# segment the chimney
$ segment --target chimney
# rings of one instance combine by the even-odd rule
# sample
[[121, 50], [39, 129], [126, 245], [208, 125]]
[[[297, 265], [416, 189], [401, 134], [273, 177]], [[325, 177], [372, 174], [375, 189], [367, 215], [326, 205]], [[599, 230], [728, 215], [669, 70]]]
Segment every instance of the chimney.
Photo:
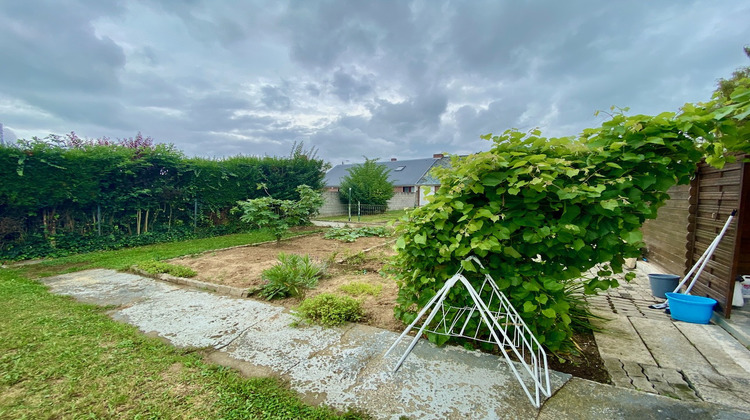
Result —
[[433, 158], [438, 159], [445, 157], [443, 153], [435, 153], [437, 154], [433, 154]]
[[393, 162], [397, 161], [397, 158], [391, 158], [390, 161]]

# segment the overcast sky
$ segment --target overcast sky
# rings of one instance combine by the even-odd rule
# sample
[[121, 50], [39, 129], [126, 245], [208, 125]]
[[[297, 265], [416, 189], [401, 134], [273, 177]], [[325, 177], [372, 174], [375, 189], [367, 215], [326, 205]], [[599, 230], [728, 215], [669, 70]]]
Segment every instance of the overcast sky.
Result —
[[603, 121], [593, 113], [615, 105], [648, 114], [677, 110], [683, 103], [708, 100], [719, 77], [729, 77], [735, 68], [750, 64], [741, 47], [750, 44], [750, 0], [700, 1], [531, 1], [509, 0], [479, 1], [278, 1], [163, 0], [159, 1], [50, 0], [0, 1], [0, 119], [8, 137], [26, 138], [73, 131], [84, 137], [130, 137], [139, 131], [161, 142], [171, 142], [190, 156], [287, 155], [294, 141], [318, 148], [320, 156], [332, 163], [363, 161], [362, 156], [401, 159], [429, 157], [438, 152], [461, 154], [487, 150], [490, 144], [478, 136], [514, 127], [524, 130], [539, 126], [547, 136], [574, 135]]

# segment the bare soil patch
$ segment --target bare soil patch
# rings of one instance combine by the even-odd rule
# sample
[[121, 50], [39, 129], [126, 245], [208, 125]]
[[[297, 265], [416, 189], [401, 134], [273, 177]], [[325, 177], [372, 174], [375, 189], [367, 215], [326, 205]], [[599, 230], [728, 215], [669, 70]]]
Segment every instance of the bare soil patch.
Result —
[[[393, 311], [398, 291], [395, 281], [381, 272], [389, 257], [395, 254], [388, 242], [391, 238], [363, 237], [351, 243], [330, 239], [324, 239], [322, 233], [284, 240], [280, 244], [272, 243], [222, 250], [201, 255], [174, 259], [168, 262], [190, 267], [199, 274], [194, 278], [201, 281], [241, 288], [254, 289], [264, 284], [260, 274], [277, 263], [277, 257], [280, 252], [307, 255], [320, 262], [328, 263], [328, 276], [320, 280], [318, 287], [307, 292], [307, 298], [322, 293], [333, 293], [344, 295], [338, 288], [343, 285], [359, 282], [382, 286], [381, 292], [376, 296], [366, 295], [356, 297], [362, 300], [366, 318], [363, 323], [377, 327], [397, 331], [403, 329], [403, 324], [394, 318]], [[300, 300], [295, 298], [272, 301], [290, 309], [300, 304]]]
[[[393, 312], [398, 291], [395, 281], [383, 273], [383, 268], [388, 259], [395, 254], [389, 242], [393, 238], [362, 237], [351, 243], [330, 239], [324, 239], [322, 233], [284, 240], [280, 244], [272, 243], [222, 250], [195, 256], [174, 259], [169, 262], [192, 268], [198, 272], [196, 279], [206, 282], [242, 288], [254, 289], [264, 284], [261, 275], [262, 271], [276, 264], [279, 252], [309, 255], [316, 260], [328, 263], [328, 276], [320, 280], [318, 287], [307, 292], [307, 298], [323, 293], [346, 294], [339, 289], [342, 285], [359, 282], [382, 286], [381, 292], [376, 296], [365, 295], [356, 297], [362, 300], [366, 318], [361, 323], [397, 332], [404, 331], [404, 324], [395, 318]], [[605, 369], [592, 334], [580, 333], [573, 338], [582, 352], [578, 355], [565, 355], [565, 361], [561, 361], [554, 355], [549, 355], [550, 368], [579, 377], [610, 384], [609, 376]], [[300, 299], [288, 298], [272, 301], [287, 308], [293, 308], [300, 304]]]

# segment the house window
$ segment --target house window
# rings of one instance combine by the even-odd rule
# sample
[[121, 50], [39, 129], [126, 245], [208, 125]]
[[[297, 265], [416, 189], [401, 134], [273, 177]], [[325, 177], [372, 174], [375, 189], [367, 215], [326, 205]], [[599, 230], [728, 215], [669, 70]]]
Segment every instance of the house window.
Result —
[[405, 166], [399, 166], [395, 169], [393, 170], [397, 172], [400, 171], [401, 171], [405, 169]]
[[407, 186], [403, 187], [403, 192], [406, 193], [410, 193], [414, 192], [414, 187], [412, 186]]

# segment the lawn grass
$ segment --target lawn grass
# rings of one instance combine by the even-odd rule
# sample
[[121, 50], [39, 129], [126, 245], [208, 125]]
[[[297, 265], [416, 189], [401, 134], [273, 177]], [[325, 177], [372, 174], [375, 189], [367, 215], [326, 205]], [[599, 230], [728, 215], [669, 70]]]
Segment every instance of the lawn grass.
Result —
[[[142, 334], [134, 327], [112, 321], [101, 307], [79, 303], [67, 297], [51, 294], [30, 276], [93, 267], [122, 268], [153, 257], [169, 258], [215, 248], [273, 239], [269, 233], [235, 235], [67, 257], [29, 266], [0, 269], [0, 406], [0, 418], [26, 419], [49, 418], [211, 418], [233, 419], [250, 418], [287, 419], [308, 418], [319, 419], [338, 418], [330, 409], [306, 406], [280, 380], [265, 378], [244, 379], [233, 370], [203, 362], [201, 351], [178, 349]], [[348, 414], [344, 418], [358, 418], [358, 414]]]
[[[118, 270], [125, 270], [135, 264], [147, 261], [169, 259], [215, 249], [220, 249], [235, 246], [276, 240], [271, 232], [266, 230], [259, 230], [243, 233], [175, 242], [155, 244], [109, 251], [100, 251], [75, 255], [42, 261], [25, 267], [26, 272], [33, 277], [42, 277], [93, 268], [108, 268]], [[288, 237], [315, 232], [308, 230], [300, 230], [287, 233], [284, 237]]]
[[[376, 223], [386, 223], [392, 221], [396, 221], [406, 215], [408, 211], [413, 209], [402, 209], [400, 210], [394, 210], [379, 214], [362, 216], [358, 219], [356, 214], [352, 214], [351, 222]], [[348, 215], [343, 215], [339, 216], [318, 217], [316, 220], [331, 221], [348, 222]], [[357, 209], [353, 209], [354, 212]]]

